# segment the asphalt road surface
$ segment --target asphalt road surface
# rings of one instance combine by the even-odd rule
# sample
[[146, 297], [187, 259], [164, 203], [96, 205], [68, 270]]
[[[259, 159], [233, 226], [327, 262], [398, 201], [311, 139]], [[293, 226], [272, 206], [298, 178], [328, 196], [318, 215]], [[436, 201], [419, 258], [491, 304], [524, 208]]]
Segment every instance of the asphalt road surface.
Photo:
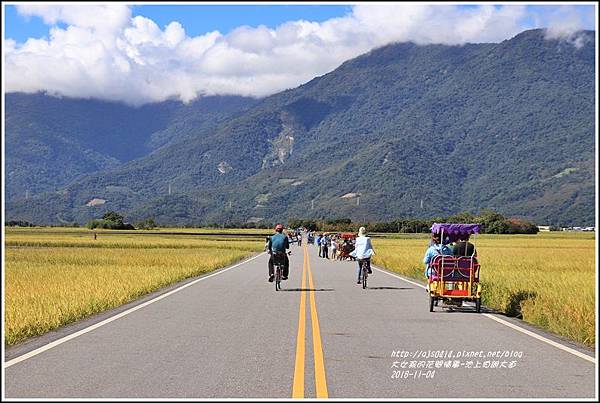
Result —
[[326, 260], [318, 257], [314, 245], [293, 246], [292, 250], [290, 276], [279, 293], [267, 279], [267, 255], [263, 254], [243, 263], [188, 282], [184, 288], [172, 287], [170, 293], [105, 314], [5, 351], [4, 398], [316, 398], [596, 398], [596, 364], [594, 352], [499, 315], [475, 312], [471, 307], [451, 310], [439, 307], [431, 314], [428, 309], [427, 294], [421, 286], [380, 270], [374, 270], [366, 290], [356, 283], [356, 263]]

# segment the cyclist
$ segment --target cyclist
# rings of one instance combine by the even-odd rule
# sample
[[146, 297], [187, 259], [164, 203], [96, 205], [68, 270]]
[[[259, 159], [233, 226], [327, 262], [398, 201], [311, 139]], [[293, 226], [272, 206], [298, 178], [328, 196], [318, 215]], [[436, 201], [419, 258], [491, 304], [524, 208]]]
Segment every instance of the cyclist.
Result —
[[357, 259], [358, 263], [358, 279], [357, 284], [362, 284], [362, 262], [366, 261], [368, 274], [371, 274], [372, 272], [370, 265], [370, 260], [371, 256], [375, 254], [371, 241], [370, 237], [366, 236], [366, 231], [365, 227], [360, 227], [357, 239], [356, 237], [355, 248], [351, 254]]
[[275, 227], [276, 233], [269, 238], [268, 245], [268, 250], [270, 257], [268, 264], [269, 273], [269, 277], [268, 281], [273, 283], [274, 279], [274, 269], [273, 256], [276, 254], [281, 254], [284, 261], [282, 277], [282, 280], [287, 280], [289, 272], [289, 260], [287, 256], [286, 250], [290, 248], [288, 238], [287, 236], [283, 234], [283, 225], [278, 223]]

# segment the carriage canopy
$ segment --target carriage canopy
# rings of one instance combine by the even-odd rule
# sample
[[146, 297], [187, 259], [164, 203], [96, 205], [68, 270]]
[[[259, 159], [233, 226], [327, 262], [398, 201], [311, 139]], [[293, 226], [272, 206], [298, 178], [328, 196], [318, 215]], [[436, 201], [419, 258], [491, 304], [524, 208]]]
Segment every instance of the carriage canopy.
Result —
[[449, 237], [451, 242], [454, 242], [463, 236], [468, 235], [474, 234], [478, 234], [480, 230], [480, 224], [465, 224], [443, 223], [434, 223], [431, 228], [432, 233], [440, 233], [442, 232]]

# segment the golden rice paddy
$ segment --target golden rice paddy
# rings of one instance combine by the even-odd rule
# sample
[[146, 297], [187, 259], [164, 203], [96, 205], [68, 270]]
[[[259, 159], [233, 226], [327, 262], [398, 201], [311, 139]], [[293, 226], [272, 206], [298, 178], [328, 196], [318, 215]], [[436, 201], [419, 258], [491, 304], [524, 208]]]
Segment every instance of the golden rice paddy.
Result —
[[[25, 229], [6, 229], [5, 250], [5, 345], [11, 345], [56, 328], [128, 302], [175, 282], [232, 264], [262, 250], [266, 230], [207, 230], [189, 229], [123, 232], [106, 230], [29, 228]], [[479, 235], [474, 240], [480, 261], [483, 305], [517, 316], [544, 329], [590, 346], [595, 344], [595, 239], [593, 233], [543, 233], [535, 235]], [[429, 239], [424, 234], [372, 238], [376, 254], [372, 263], [425, 282], [422, 259]]]
[[5, 247], [5, 345], [11, 345], [83, 318], [123, 304], [178, 281], [224, 267], [262, 250], [264, 243], [260, 237], [242, 238], [217, 235], [206, 237], [187, 235], [166, 235], [159, 233], [130, 233], [120, 234], [116, 231], [97, 231], [95, 240], [93, 231], [82, 229], [6, 229]]
[[[595, 344], [595, 239], [593, 233], [541, 233], [536, 235], [478, 235], [474, 239], [481, 266], [480, 277], [482, 288], [482, 304], [522, 319], [544, 329], [590, 346]], [[394, 238], [374, 238], [373, 242], [376, 253], [373, 263], [407, 276], [422, 280], [425, 284], [423, 257], [428, 243], [427, 237], [417, 235]]]

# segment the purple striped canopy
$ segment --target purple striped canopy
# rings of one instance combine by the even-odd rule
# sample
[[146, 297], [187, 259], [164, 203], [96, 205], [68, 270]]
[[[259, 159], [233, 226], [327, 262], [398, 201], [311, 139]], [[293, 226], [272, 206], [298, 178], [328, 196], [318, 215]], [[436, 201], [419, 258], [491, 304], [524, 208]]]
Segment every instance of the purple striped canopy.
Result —
[[478, 234], [480, 229], [480, 224], [462, 224], [440, 223], [434, 223], [431, 228], [432, 233], [441, 233], [443, 229], [445, 237], [446, 235], [449, 237], [451, 242], [454, 242], [463, 236], [473, 234]]

